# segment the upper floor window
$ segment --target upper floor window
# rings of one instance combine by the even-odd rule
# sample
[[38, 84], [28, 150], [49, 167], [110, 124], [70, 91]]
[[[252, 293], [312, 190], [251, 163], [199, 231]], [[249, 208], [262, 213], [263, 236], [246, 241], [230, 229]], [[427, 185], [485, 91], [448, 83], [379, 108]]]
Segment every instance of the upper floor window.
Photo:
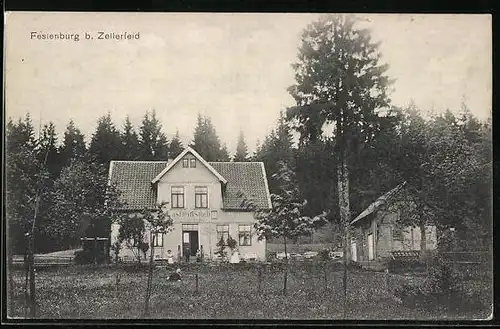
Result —
[[188, 168], [189, 166], [189, 159], [183, 159], [182, 164], [183, 162], [183, 168]]
[[251, 225], [239, 225], [239, 245], [242, 246], [251, 246]]
[[190, 158], [190, 168], [196, 168], [196, 159], [192, 158], [191, 160]]
[[172, 187], [171, 190], [171, 202], [172, 208], [184, 208], [184, 187]]
[[207, 208], [208, 206], [208, 188], [206, 187], [195, 187], [195, 208]]

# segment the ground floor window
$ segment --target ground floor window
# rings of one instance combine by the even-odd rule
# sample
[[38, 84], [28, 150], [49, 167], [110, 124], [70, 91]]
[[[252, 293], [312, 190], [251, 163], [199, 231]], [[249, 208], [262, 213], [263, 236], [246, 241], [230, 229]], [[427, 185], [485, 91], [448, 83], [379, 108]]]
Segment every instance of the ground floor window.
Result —
[[239, 225], [239, 245], [242, 246], [251, 246], [251, 225]]
[[217, 242], [223, 239], [225, 245], [227, 245], [227, 241], [229, 237], [229, 225], [217, 225]]
[[156, 247], [163, 247], [163, 233], [153, 233], [153, 246]]

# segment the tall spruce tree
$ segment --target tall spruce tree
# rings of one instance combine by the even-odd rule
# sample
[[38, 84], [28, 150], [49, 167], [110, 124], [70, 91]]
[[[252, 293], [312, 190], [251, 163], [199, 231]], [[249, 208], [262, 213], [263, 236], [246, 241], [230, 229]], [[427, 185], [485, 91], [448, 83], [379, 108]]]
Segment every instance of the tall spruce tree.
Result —
[[109, 112], [98, 119], [97, 128], [92, 136], [89, 148], [89, 153], [94, 160], [108, 168], [110, 161], [116, 159], [119, 155], [121, 148], [121, 141], [120, 134], [113, 123], [111, 118], [111, 114]]
[[43, 127], [38, 140], [38, 151], [39, 162], [43, 162], [45, 157], [47, 157], [47, 169], [49, 173], [51, 179], [54, 180], [59, 174], [62, 168], [60, 155], [59, 150], [57, 146], [57, 136], [53, 122], [49, 122], [49, 124], [45, 124]]
[[248, 148], [246, 143], [244, 137], [243, 131], [240, 131], [237, 144], [236, 152], [233, 159], [234, 162], [244, 162], [249, 161], [248, 152]]
[[[375, 135], [378, 128], [378, 110], [389, 107], [387, 92], [389, 80], [385, 73], [388, 66], [380, 63], [380, 56], [377, 43], [372, 42], [369, 30], [357, 28], [355, 17], [344, 15], [326, 15], [309, 25], [302, 35], [302, 43], [299, 49], [298, 60], [294, 65], [296, 83], [288, 89], [298, 105], [288, 110], [288, 116], [292, 119], [300, 136], [300, 143], [315, 142], [322, 139], [325, 124], [333, 127], [334, 146], [333, 151], [338, 155], [337, 166], [337, 184], [339, 211], [339, 221], [344, 229], [344, 262], [350, 263], [350, 225], [351, 217], [349, 168], [360, 148]], [[347, 267], [344, 265], [344, 315], [347, 311]]]
[[183, 150], [184, 148], [180, 139], [179, 132], [177, 129], [176, 134], [170, 143], [169, 152], [169, 154], [170, 158], [174, 158], [178, 156]]
[[86, 153], [86, 147], [84, 139], [84, 136], [71, 119], [66, 128], [62, 144], [60, 147], [59, 151], [61, 158], [61, 163], [64, 167], [70, 164], [72, 160], [77, 159], [83, 158]]
[[116, 159], [119, 160], [139, 160], [141, 155], [140, 152], [140, 147], [139, 138], [130, 120], [129, 116], [127, 116], [123, 127], [123, 131], [121, 134], [121, 151], [119, 155]]
[[142, 160], [167, 160], [169, 156], [168, 151], [168, 141], [165, 134], [162, 131], [162, 124], [156, 117], [156, 111], [152, 110], [151, 115], [148, 110], [143, 118], [139, 133], [140, 139], [140, 146], [142, 153]]

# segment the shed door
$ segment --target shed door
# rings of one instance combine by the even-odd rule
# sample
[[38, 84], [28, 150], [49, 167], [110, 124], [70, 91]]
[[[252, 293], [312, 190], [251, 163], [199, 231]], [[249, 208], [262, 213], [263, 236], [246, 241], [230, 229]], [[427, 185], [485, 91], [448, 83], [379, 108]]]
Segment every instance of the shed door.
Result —
[[356, 242], [352, 242], [351, 245], [351, 256], [353, 261], [357, 261], [357, 251]]
[[374, 247], [373, 238], [373, 234], [368, 234], [367, 238], [368, 248], [368, 258], [369, 260], [373, 260], [374, 258]]

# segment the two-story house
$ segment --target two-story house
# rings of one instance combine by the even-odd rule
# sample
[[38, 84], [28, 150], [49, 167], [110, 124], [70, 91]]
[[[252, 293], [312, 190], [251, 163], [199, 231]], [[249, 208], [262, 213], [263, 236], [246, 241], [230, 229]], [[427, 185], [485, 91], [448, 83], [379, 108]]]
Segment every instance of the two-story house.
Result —
[[[158, 233], [153, 235], [156, 258], [165, 258], [168, 250], [184, 259], [193, 258], [198, 250], [202, 250], [206, 258], [215, 259], [216, 244], [223, 238], [226, 242], [229, 236], [237, 241], [237, 248], [242, 258], [265, 260], [266, 239], [259, 240], [254, 228], [255, 220], [253, 212], [248, 208], [248, 200], [261, 209], [270, 209], [271, 203], [265, 169], [263, 162], [207, 162], [194, 150], [188, 146], [181, 154], [171, 161], [114, 161], [110, 162], [109, 181], [121, 192], [120, 201], [125, 205], [120, 210], [132, 216], [139, 213], [144, 209], [154, 209], [155, 205], [165, 202], [168, 214], [174, 221], [173, 231], [165, 234]], [[134, 251], [122, 245], [119, 256], [123, 258], [134, 258]], [[119, 225], [113, 224], [111, 230], [111, 244], [117, 240]], [[144, 242], [149, 242], [149, 231], [144, 236]]]

